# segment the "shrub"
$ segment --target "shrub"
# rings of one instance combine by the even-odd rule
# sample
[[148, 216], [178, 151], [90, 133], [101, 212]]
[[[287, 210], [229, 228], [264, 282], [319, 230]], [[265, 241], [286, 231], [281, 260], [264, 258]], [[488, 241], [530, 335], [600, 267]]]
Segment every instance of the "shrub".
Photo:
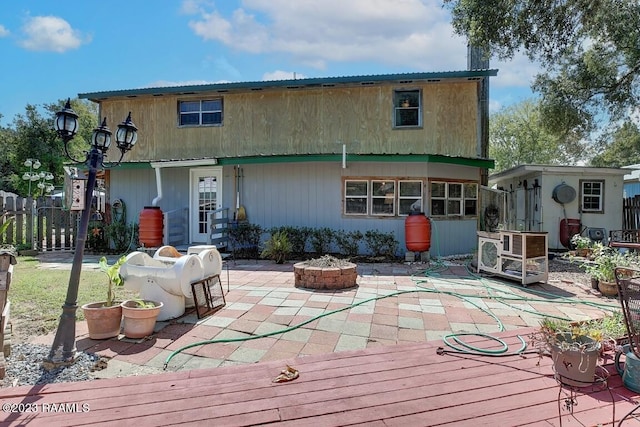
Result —
[[365, 243], [371, 254], [375, 257], [380, 257], [395, 258], [399, 243], [392, 232], [385, 233], [374, 230], [369, 230], [364, 234]]
[[353, 257], [359, 255], [359, 246], [360, 242], [363, 238], [363, 234], [359, 231], [347, 231], [341, 230], [334, 233], [334, 238], [337, 245], [340, 251], [340, 253], [348, 257]]
[[260, 225], [247, 223], [239, 223], [237, 226], [231, 227], [229, 233], [231, 250], [232, 249], [234, 258], [257, 258], [259, 251], [259, 247], [263, 231]]
[[322, 227], [324, 228], [313, 229], [311, 233], [311, 243], [313, 250], [317, 254], [325, 254], [329, 253], [331, 245], [333, 241], [334, 237], [334, 231], [326, 227]]

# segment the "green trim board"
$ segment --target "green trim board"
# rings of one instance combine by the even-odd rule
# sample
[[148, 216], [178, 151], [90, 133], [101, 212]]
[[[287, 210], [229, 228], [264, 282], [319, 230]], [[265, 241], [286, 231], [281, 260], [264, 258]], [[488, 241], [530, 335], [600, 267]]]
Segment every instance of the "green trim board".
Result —
[[[424, 163], [442, 163], [492, 169], [495, 167], [495, 161], [491, 159], [477, 159], [436, 155], [368, 155], [346, 154], [346, 162], [372, 162], [407, 163], [411, 162]], [[216, 165], [258, 164], [281, 163], [318, 162], [341, 162], [343, 158], [341, 154], [311, 154], [307, 155], [254, 156], [235, 158], [218, 158]], [[151, 162], [132, 162], [130, 163], [123, 163], [118, 167], [126, 169], [140, 169], [151, 168]], [[171, 159], [166, 161], [154, 161], [154, 163], [172, 163]]]
[[453, 71], [441, 72], [426, 72], [335, 77], [312, 78], [266, 81], [255, 81], [181, 86], [159, 87], [81, 93], [77, 94], [80, 99], [89, 99], [97, 102], [104, 99], [119, 97], [134, 97], [148, 95], [160, 96], [165, 95], [175, 95], [194, 94], [206, 92], [221, 92], [272, 89], [296, 89], [330, 87], [338, 85], [370, 85], [378, 83], [392, 82], [405, 83], [416, 81], [437, 82], [444, 80], [479, 80], [484, 78], [497, 76], [498, 69]]

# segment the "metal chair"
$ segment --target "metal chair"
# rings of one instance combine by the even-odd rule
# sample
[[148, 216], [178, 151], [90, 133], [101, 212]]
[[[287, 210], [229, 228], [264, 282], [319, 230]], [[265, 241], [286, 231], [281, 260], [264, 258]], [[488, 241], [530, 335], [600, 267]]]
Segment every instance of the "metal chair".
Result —
[[[627, 364], [632, 363], [637, 366], [640, 356], [640, 270], [634, 268], [624, 267], [616, 267], [615, 272], [616, 282], [620, 301], [628, 335], [629, 343], [628, 345], [629, 349], [626, 354], [625, 371], [627, 370]], [[638, 389], [637, 378], [629, 372], [636, 372], [638, 368], [631, 368], [631, 371], [627, 372], [623, 375], [623, 385], [631, 390]], [[636, 411], [640, 410], [640, 404], [634, 408], [621, 419], [618, 426], [621, 426], [623, 421], [635, 415]], [[618, 370], [618, 361], [619, 353], [616, 356], [616, 366]]]

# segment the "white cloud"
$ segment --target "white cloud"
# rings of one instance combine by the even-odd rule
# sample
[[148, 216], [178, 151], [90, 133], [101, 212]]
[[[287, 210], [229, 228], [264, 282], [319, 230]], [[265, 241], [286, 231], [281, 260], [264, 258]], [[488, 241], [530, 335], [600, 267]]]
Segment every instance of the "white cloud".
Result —
[[2, 25], [0, 25], [0, 38], [8, 36], [10, 34], [9, 30], [8, 30]]
[[[376, 63], [395, 68], [398, 72], [463, 70], [467, 68], [467, 52], [466, 39], [454, 34], [449, 13], [438, 0], [295, 0], [244, 0], [241, 7], [224, 15], [206, 0], [184, 0], [182, 9], [195, 16], [188, 25], [201, 39], [220, 43], [234, 50], [271, 56], [278, 60], [278, 55], [296, 64], [322, 70], [335, 63]], [[529, 88], [538, 68], [521, 55], [508, 63], [491, 62], [490, 68], [501, 68], [498, 77], [491, 80], [493, 86]]]
[[20, 45], [29, 50], [40, 51], [51, 51], [61, 53], [71, 49], [77, 49], [81, 44], [90, 42], [90, 37], [85, 37], [78, 31], [73, 29], [68, 22], [61, 18], [53, 16], [37, 16], [29, 19], [27, 23], [22, 28], [25, 38], [20, 41]]
[[300, 79], [304, 79], [308, 77], [302, 74], [296, 72], [284, 71], [280, 70], [276, 70], [272, 72], [263, 73], [262, 80], [266, 81], [283, 80]]

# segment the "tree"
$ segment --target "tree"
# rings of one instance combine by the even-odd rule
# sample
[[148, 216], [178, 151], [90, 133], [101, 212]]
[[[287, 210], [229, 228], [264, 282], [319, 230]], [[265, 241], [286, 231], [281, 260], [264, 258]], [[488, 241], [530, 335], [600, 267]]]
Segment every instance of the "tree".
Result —
[[[63, 165], [69, 162], [65, 154], [63, 141], [57, 135], [54, 123], [55, 119], [55, 113], [63, 108], [65, 101], [60, 99], [57, 103], [46, 104], [40, 109], [36, 106], [28, 104], [25, 108], [25, 113], [16, 115], [12, 123], [13, 129], [8, 131], [7, 146], [11, 146], [12, 150], [9, 157], [11, 168], [7, 168], [7, 187], [22, 196], [26, 196], [28, 192], [28, 183], [22, 179], [22, 174], [27, 170], [23, 163], [28, 159], [38, 159], [42, 165], [39, 170], [50, 172], [54, 175], [53, 184], [60, 186], [63, 182]], [[79, 161], [84, 159], [83, 151], [87, 150], [93, 128], [97, 127], [97, 107], [88, 101], [72, 100], [72, 107], [79, 116], [79, 133], [71, 143], [70, 151]], [[44, 110], [44, 114], [40, 111]]]
[[615, 130], [611, 136], [607, 135], [603, 136], [602, 141], [611, 141], [602, 143], [602, 152], [591, 159], [591, 166], [606, 167], [620, 167], [632, 164], [636, 164], [640, 163], [640, 128], [634, 123], [627, 121]]
[[533, 100], [526, 100], [517, 104], [511, 105], [492, 115], [490, 122], [489, 139], [489, 154], [496, 162], [495, 173], [522, 164], [575, 164], [581, 159], [585, 149], [579, 138], [565, 135], [558, 135], [551, 133], [543, 126], [539, 104]]
[[630, 115], [640, 99], [640, 2], [632, 0], [442, 0], [451, 10], [454, 28], [457, 33], [468, 37], [469, 43], [503, 59], [512, 58], [516, 52], [523, 50], [531, 60], [539, 62], [545, 70], [536, 77], [533, 89], [541, 95], [541, 109], [546, 127], [555, 132], [589, 132], [598, 126], [600, 120], [616, 121]]

